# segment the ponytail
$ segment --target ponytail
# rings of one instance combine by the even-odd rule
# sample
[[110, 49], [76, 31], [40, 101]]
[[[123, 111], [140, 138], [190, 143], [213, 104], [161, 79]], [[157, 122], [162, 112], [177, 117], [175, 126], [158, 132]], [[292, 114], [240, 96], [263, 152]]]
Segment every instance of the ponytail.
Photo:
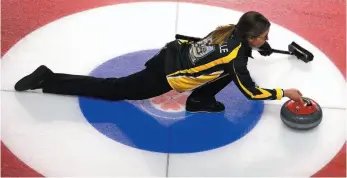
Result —
[[235, 25], [229, 24], [231, 25], [226, 25], [217, 27], [212, 33], [212, 45], [215, 44], [220, 44], [220, 45], [224, 43], [231, 35], [235, 29]]
[[247, 40], [249, 38], [257, 37], [266, 31], [271, 25], [270, 21], [268, 19], [258, 12], [254, 11], [249, 11], [242, 15], [237, 24], [235, 25], [232, 24], [220, 26], [218, 27], [208, 35], [207, 35], [211, 41], [209, 44], [214, 45], [222, 45], [227, 39], [231, 37], [235, 30], [235, 36], [243, 40]]

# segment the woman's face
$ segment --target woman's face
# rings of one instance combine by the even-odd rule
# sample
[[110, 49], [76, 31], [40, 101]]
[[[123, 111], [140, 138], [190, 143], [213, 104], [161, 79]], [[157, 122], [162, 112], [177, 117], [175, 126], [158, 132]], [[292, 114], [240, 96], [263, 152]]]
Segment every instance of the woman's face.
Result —
[[258, 48], [264, 44], [268, 38], [269, 29], [264, 32], [264, 33], [257, 37], [248, 39], [248, 41], [250, 45], [251, 46], [255, 48]]

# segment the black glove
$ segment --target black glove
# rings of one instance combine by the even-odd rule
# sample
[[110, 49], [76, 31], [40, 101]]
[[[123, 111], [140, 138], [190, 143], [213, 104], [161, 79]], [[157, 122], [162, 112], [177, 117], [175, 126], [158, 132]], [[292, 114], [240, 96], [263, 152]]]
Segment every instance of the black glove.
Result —
[[265, 42], [259, 49], [258, 51], [261, 55], [266, 56], [268, 56], [272, 54], [272, 49], [268, 42]]

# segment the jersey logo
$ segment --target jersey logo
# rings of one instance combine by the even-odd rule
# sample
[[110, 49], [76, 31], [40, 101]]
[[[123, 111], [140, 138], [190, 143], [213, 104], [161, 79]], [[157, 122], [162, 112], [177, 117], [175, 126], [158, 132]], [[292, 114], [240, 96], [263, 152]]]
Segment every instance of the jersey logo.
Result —
[[190, 49], [189, 50], [190, 59], [193, 64], [194, 64], [201, 59], [205, 57], [214, 51], [215, 51], [215, 46], [209, 45], [210, 42], [212, 42], [212, 37], [208, 37], [203, 40], [196, 43], [193, 43]]

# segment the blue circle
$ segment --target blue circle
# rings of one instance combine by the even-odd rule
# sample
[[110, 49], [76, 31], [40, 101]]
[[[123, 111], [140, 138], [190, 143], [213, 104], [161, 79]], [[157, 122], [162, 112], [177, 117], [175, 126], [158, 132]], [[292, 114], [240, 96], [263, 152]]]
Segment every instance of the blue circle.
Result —
[[[90, 124], [103, 134], [112, 139], [125, 145], [144, 150], [165, 153], [189, 153], [210, 150], [229, 144], [241, 138], [253, 129], [260, 119], [264, 108], [264, 101], [256, 101], [248, 100], [239, 90], [232, 81], [229, 85], [216, 95], [216, 99], [224, 103], [226, 107], [225, 112], [219, 113], [192, 113], [184, 111], [174, 113], [161, 111], [153, 107], [148, 100], [138, 101], [107, 101], [84, 97], [79, 97], [79, 104], [83, 114]], [[125, 54], [110, 60], [102, 64], [92, 71], [90, 75], [101, 78], [126, 76], [144, 68], [144, 63], [158, 52], [158, 49], [141, 51]]]

